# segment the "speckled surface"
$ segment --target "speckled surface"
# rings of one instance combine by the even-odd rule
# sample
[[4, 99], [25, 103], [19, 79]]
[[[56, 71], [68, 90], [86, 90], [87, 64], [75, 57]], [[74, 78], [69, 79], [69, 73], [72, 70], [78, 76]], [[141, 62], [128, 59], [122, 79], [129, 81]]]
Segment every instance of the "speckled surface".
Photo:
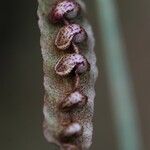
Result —
[[[44, 110], [43, 108], [44, 116], [44, 133], [46, 138], [49, 142], [53, 142], [61, 146], [60, 142], [57, 139], [58, 134], [63, 128], [60, 122], [60, 118], [68, 118], [68, 115], [65, 113], [60, 115], [57, 109], [57, 105], [59, 101], [65, 97], [67, 92], [72, 90], [72, 87], [74, 83], [74, 76], [68, 76], [64, 78], [59, 76], [55, 72], [54, 67], [59, 58], [68, 53], [69, 52], [63, 52], [58, 50], [54, 45], [54, 40], [57, 33], [61, 25], [54, 25], [49, 22], [47, 17], [50, 9], [55, 0], [38, 0], [39, 2], [38, 14], [39, 18], [39, 25], [41, 33], [41, 50], [43, 59], [44, 81], [45, 94], [44, 103]], [[88, 96], [88, 103], [84, 108], [80, 109], [76, 109], [71, 112], [71, 117], [74, 122], [78, 122], [82, 125], [83, 129], [83, 133], [81, 137], [74, 143], [81, 144], [82, 149], [88, 149], [92, 142], [92, 138], [93, 126], [92, 122], [94, 107], [94, 103], [95, 93], [94, 86], [98, 73], [96, 65], [96, 59], [94, 51], [94, 44], [95, 42], [93, 37], [93, 33], [89, 24], [84, 18], [83, 20], [82, 15], [74, 21], [79, 24], [87, 31], [88, 39], [79, 47], [82, 49], [81, 53], [85, 56], [90, 64], [91, 68], [87, 73], [81, 75], [81, 86], [84, 94]]]

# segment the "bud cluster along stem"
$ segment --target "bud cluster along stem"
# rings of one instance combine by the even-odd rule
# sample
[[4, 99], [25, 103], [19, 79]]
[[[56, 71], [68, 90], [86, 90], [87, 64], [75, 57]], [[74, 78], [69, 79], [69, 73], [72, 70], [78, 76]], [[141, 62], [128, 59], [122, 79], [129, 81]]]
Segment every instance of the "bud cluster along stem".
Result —
[[[89, 70], [90, 66], [89, 62], [87, 60], [84, 56], [80, 54], [80, 49], [77, 45], [77, 43], [81, 43], [82, 42], [87, 38], [87, 34], [85, 30], [79, 24], [71, 23], [70, 24], [70, 20], [74, 19], [79, 13], [81, 9], [79, 4], [73, 0], [58, 0], [52, 9], [49, 15], [49, 20], [53, 23], [62, 23], [63, 21], [64, 26], [60, 28], [56, 36], [54, 43], [57, 48], [64, 51], [69, 49], [73, 51], [71, 54], [66, 54], [59, 59], [55, 66], [55, 73], [63, 77], [68, 75], [72, 73], [74, 73], [75, 77], [75, 82], [74, 87], [70, 93], [63, 99], [62, 99], [58, 105], [58, 108], [61, 113], [69, 113], [76, 108], [81, 108], [86, 105], [87, 101], [88, 101], [88, 97], [81, 92], [80, 85], [80, 74], [84, 73]], [[75, 145], [70, 143], [72, 140], [69, 139], [74, 139], [74, 140], [78, 137], [82, 135], [83, 128], [82, 127], [78, 122], [72, 122], [69, 124], [64, 126], [64, 128], [60, 134], [59, 138], [62, 143], [63, 141], [64, 149], [72, 150], [81, 149]]]

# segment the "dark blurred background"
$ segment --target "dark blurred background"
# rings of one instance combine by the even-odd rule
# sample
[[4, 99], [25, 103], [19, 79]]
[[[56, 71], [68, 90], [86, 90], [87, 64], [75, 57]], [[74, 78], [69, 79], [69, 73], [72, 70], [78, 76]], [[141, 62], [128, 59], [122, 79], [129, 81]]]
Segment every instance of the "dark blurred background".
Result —
[[[42, 121], [43, 117], [42, 113], [43, 95], [44, 92], [42, 82], [43, 78], [42, 67], [42, 61], [39, 42], [40, 35], [37, 23], [37, 17], [36, 13], [37, 9], [37, 0], [27, 0], [23, 1], [19, 0], [14, 0], [12, 1], [1, 1], [0, 8], [0, 101], [1, 99], [0, 108], [0, 149], [3, 150], [56, 150], [55, 146], [50, 144], [44, 139], [42, 131]], [[121, 22], [121, 26], [123, 31], [124, 39], [127, 49], [127, 56], [135, 89], [136, 101], [142, 134], [143, 142], [145, 148], [142, 150], [150, 150], [150, 121], [149, 117], [150, 113], [150, 47], [150, 1], [146, 0], [119, 0], [117, 1], [119, 8], [119, 15]], [[93, 145], [92, 145], [91, 150], [118, 150], [117, 141], [111, 106], [111, 98], [108, 90], [105, 65], [101, 39], [102, 38], [100, 29], [98, 27], [97, 16], [98, 10], [94, 1], [86, 0], [89, 18], [94, 30], [96, 39], [96, 45], [95, 49], [98, 59], [97, 63], [100, 71], [99, 77], [96, 85], [97, 93], [95, 104], [94, 131]]]

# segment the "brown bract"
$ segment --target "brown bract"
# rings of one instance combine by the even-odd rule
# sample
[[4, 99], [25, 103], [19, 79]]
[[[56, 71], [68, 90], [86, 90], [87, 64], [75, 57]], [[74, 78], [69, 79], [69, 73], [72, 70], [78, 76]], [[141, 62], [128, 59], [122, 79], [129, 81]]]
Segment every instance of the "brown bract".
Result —
[[49, 17], [50, 21], [54, 23], [63, 21], [64, 20], [70, 20], [76, 17], [78, 14], [80, 10], [80, 7], [78, 3], [73, 0], [60, 0], [55, 3], [57, 4], [54, 4], [54, 6], [51, 11], [49, 15]]
[[79, 123], [75, 122], [73, 123], [72, 123], [65, 127], [60, 134], [59, 137], [62, 142], [69, 142], [70, 144], [70, 140], [71, 141], [75, 138], [81, 135], [82, 133], [82, 127]]
[[81, 149], [77, 146], [72, 144], [63, 144], [62, 149], [63, 150], [79, 150]]
[[84, 106], [87, 102], [88, 97], [81, 92], [82, 91], [76, 90], [72, 92], [64, 99], [63, 99], [59, 105], [59, 109], [64, 112], [70, 111], [75, 109], [76, 108], [80, 108]]
[[89, 68], [90, 66], [87, 60], [83, 55], [74, 53], [72, 54], [67, 54], [60, 59], [57, 63], [55, 67], [55, 70], [58, 75], [63, 76], [67, 75], [73, 71], [74, 69], [74, 72], [80, 74], [86, 72]]
[[60, 28], [58, 33], [55, 39], [55, 44], [58, 49], [64, 50], [68, 48], [69, 48], [69, 47], [71, 44], [71, 42], [78, 43], [79, 43], [85, 40], [87, 36], [86, 32], [85, 31], [80, 25], [76, 24], [71, 24], [67, 25], [63, 26], [65, 27]]

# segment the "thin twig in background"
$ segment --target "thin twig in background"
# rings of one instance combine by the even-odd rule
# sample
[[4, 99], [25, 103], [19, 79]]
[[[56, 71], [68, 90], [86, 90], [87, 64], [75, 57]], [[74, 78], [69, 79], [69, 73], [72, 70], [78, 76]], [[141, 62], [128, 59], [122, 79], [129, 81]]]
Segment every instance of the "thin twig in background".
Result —
[[139, 126], [137, 115], [137, 111], [134, 94], [131, 80], [125, 53], [126, 50], [124, 45], [123, 42], [120, 28], [119, 23], [117, 16], [117, 9], [115, 0], [97, 0], [98, 7], [99, 13], [99, 22], [102, 32], [102, 36], [104, 47], [104, 52], [107, 71], [109, 88], [110, 88], [112, 103], [114, 114], [116, 126], [118, 137], [119, 150], [143, 150], [142, 148], [142, 144]]

